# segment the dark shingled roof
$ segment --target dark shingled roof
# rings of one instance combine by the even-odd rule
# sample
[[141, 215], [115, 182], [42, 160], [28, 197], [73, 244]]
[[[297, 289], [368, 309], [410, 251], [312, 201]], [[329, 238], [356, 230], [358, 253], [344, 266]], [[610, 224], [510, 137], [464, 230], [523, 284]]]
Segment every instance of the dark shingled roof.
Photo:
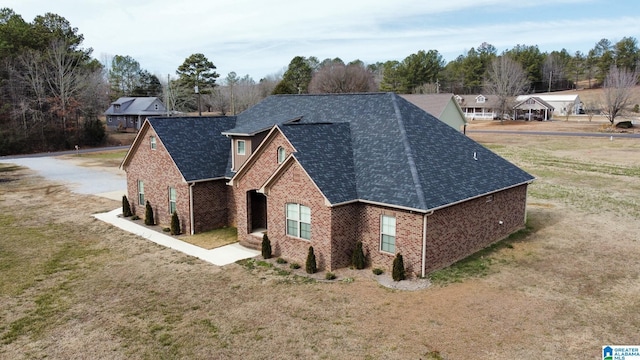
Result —
[[235, 126], [235, 117], [224, 117], [157, 117], [148, 119], [151, 126], [155, 131], [180, 171], [186, 182], [225, 177], [230, 166], [231, 142], [222, 132]]
[[515, 166], [404, 99], [392, 93], [370, 93], [366, 94], [281, 95], [270, 97], [239, 115], [236, 127], [225, 132], [231, 134], [254, 134], [267, 129], [274, 124], [286, 124], [279, 127], [298, 151], [295, 155], [329, 201], [333, 204], [356, 200], [362, 200], [427, 211], [433, 209], [532, 181], [533, 177]]

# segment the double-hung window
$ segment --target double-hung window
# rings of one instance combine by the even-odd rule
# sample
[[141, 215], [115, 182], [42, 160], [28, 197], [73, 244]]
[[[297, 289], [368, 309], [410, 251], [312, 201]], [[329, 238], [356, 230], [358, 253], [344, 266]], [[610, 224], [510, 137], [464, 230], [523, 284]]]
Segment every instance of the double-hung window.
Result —
[[176, 200], [177, 196], [176, 189], [172, 187], [169, 187], [169, 213], [172, 214], [177, 210], [176, 204]]
[[310, 208], [303, 205], [292, 203], [288, 203], [286, 206], [286, 231], [287, 235], [298, 237], [303, 239], [310, 240], [311, 232], [311, 217]]
[[237, 155], [245, 155], [246, 151], [245, 146], [245, 141], [243, 140], [238, 140], [236, 144], [236, 151]]
[[144, 189], [144, 185], [143, 181], [139, 180], [138, 183], [138, 201], [139, 205], [145, 205]]
[[156, 137], [154, 136], [150, 136], [150, 148], [153, 150], [155, 150], [157, 146], [156, 141]]
[[286, 150], [282, 147], [278, 147], [277, 152], [277, 161], [279, 164], [283, 162], [285, 160], [286, 156]]
[[386, 252], [391, 253], [395, 253], [396, 225], [396, 221], [395, 217], [385, 215], [381, 215], [381, 243], [380, 250]]

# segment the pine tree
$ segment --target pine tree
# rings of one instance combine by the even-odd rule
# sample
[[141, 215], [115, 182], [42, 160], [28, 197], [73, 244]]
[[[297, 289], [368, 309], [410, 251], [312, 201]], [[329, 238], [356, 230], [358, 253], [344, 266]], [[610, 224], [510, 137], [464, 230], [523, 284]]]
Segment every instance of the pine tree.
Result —
[[153, 210], [148, 200], [146, 201], [145, 214], [145, 221], [144, 219], [145, 225], [155, 225]]
[[366, 259], [363, 250], [362, 243], [363, 242], [359, 241], [356, 243], [356, 247], [352, 255], [352, 266], [356, 269], [364, 269], [366, 266]]
[[272, 257], [272, 250], [270, 241], [266, 233], [265, 235], [264, 233], [261, 246], [262, 256], [264, 259], [268, 259]]
[[177, 211], [174, 211], [172, 215], [170, 226], [170, 234], [173, 235], [178, 235], [182, 232], [181, 231], [180, 221], [178, 216]]
[[393, 262], [392, 277], [394, 281], [400, 281], [405, 279], [405, 270], [402, 256], [399, 252]]
[[129, 217], [133, 215], [131, 209], [130, 204], [128, 200], [126, 195], [123, 195], [122, 200], [122, 212], [124, 217]]
[[312, 246], [310, 246], [306, 262], [306, 271], [308, 274], [312, 274], [317, 272], [317, 268], [316, 259], [314, 252], [314, 250]]

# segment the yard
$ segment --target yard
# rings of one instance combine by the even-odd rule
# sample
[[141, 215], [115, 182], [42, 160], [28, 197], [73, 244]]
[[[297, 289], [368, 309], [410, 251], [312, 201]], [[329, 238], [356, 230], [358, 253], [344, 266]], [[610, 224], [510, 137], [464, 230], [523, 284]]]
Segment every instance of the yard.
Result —
[[440, 273], [430, 288], [414, 291], [389, 290], [374, 280], [370, 269], [337, 271], [338, 278], [330, 282], [311, 280], [271, 263], [251, 261], [219, 268], [113, 228], [89, 216], [93, 213], [108, 211], [121, 205], [116, 201], [71, 193], [58, 184], [48, 183], [26, 169], [0, 164], [0, 348], [0, 358], [79, 358], [130, 359], [142, 358], [285, 359], [467, 359], [599, 359], [603, 344], [637, 344], [640, 325], [640, 175], [640, 142], [636, 139], [580, 138], [471, 133], [472, 137], [539, 178], [529, 187], [528, 233], [508, 241], [468, 263]]

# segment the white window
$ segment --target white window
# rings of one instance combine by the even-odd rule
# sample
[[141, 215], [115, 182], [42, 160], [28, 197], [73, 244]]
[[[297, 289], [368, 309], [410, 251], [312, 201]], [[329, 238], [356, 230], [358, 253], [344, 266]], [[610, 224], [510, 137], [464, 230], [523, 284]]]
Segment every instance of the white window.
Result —
[[484, 96], [480, 95], [476, 97], [477, 104], [478, 103], [483, 103], [487, 100], [486, 99]]
[[292, 203], [286, 204], [286, 231], [287, 235], [298, 237], [303, 239], [310, 240], [311, 230], [311, 221], [310, 208], [303, 205]]
[[236, 146], [236, 153], [239, 155], [245, 155], [245, 141], [243, 140], [238, 140]]
[[139, 205], [145, 205], [144, 189], [144, 185], [143, 181], [138, 180], [138, 195]]
[[278, 147], [277, 152], [277, 159], [278, 163], [282, 163], [285, 159], [286, 155], [286, 150], [282, 147]]
[[380, 250], [386, 252], [394, 254], [395, 252], [396, 222], [395, 217], [385, 215], [381, 215], [381, 243]]
[[154, 136], [150, 136], [150, 148], [153, 150], [155, 150], [157, 145], [156, 144], [156, 137]]
[[177, 196], [176, 189], [172, 187], [169, 187], [169, 213], [172, 214], [177, 210], [176, 204], [176, 200]]

